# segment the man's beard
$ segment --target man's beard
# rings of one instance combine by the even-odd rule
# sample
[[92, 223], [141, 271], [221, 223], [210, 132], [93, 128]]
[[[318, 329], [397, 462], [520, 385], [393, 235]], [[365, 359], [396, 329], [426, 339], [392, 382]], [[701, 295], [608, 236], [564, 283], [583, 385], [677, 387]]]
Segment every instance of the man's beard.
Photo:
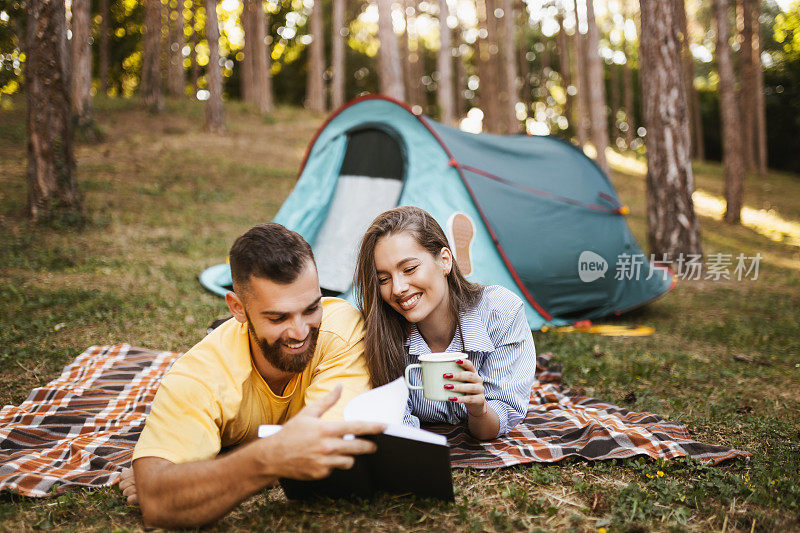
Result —
[[301, 353], [292, 355], [288, 355], [283, 352], [281, 338], [271, 345], [265, 338], [258, 337], [248, 317], [248, 329], [252, 338], [259, 346], [267, 362], [279, 370], [288, 373], [300, 373], [305, 369], [312, 359], [315, 351], [319, 333], [319, 327], [311, 327], [308, 336], [308, 345], [305, 351]]

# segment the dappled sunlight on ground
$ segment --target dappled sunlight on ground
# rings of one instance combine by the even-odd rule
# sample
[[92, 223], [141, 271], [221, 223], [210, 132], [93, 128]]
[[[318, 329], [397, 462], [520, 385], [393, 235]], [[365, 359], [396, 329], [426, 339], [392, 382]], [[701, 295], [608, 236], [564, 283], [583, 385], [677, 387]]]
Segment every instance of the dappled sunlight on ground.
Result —
[[[612, 169], [629, 174], [644, 177], [647, 171], [646, 163], [631, 156], [622, 154], [610, 148], [606, 150], [606, 157]], [[594, 152], [593, 147], [591, 152]]]
[[[741, 212], [742, 225], [751, 229], [773, 241], [800, 247], [800, 223], [784, 219], [773, 209], [764, 209], [758, 210], [745, 206]], [[696, 213], [701, 216], [711, 217], [719, 221], [723, 218], [726, 206], [724, 199], [697, 189], [692, 195]]]
[[[742, 225], [773, 241], [791, 246], [800, 247], [800, 222], [795, 221], [784, 218], [774, 209], [756, 209], [746, 206], [742, 210], [741, 215]], [[716, 220], [722, 220], [725, 212], [726, 204], [724, 198], [702, 190], [696, 190], [693, 194], [693, 198], [695, 210], [698, 215]], [[644, 178], [647, 171], [646, 163], [634, 157], [610, 149], [605, 153], [612, 169], [627, 174]], [[795, 262], [789, 261], [790, 265], [785, 264], [781, 266], [789, 266], [794, 269], [800, 268]], [[592, 149], [585, 151], [590, 152], [594, 153]]]

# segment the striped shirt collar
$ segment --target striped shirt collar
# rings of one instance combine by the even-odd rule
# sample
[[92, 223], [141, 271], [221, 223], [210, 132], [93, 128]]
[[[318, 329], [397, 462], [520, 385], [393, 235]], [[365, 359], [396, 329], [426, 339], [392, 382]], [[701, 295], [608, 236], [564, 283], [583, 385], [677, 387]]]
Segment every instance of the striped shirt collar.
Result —
[[[493, 352], [496, 348], [490, 337], [478, 311], [481, 301], [474, 307], [460, 314], [461, 328], [457, 330], [447, 350], [449, 352], [462, 352], [462, 344], [461, 335], [463, 335], [464, 352]], [[416, 324], [412, 324], [410, 332], [405, 344], [410, 355], [420, 355], [431, 353], [431, 350], [417, 328]]]

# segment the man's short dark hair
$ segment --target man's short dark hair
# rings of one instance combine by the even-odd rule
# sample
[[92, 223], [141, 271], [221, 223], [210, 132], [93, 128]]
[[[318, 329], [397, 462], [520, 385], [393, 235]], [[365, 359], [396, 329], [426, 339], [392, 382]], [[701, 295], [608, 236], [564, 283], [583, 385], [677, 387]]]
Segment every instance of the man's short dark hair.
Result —
[[264, 223], [255, 226], [236, 239], [229, 253], [231, 272], [234, 288], [247, 284], [251, 276], [267, 279], [276, 283], [285, 284], [293, 282], [307, 266], [309, 261], [314, 262], [312, 249], [302, 236], [276, 223]]

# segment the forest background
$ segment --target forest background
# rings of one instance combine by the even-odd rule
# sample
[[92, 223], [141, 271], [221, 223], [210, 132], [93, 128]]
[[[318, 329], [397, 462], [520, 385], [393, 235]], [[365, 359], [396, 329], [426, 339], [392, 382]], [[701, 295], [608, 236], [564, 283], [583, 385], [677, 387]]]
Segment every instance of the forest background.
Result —
[[[574, 119], [576, 101], [589, 92], [574, 73], [585, 71], [590, 51], [576, 39], [576, 7], [582, 39], [587, 40], [586, 4], [581, 1], [534, 0], [515, 2], [449, 0], [447, 22], [450, 28], [455, 87], [451, 92], [456, 118], [466, 129], [479, 130], [488, 102], [481, 102], [481, 95], [504, 86], [503, 66], [480, 77], [479, 43], [498, 32], [502, 38], [504, 9], [513, 8], [514, 73], [518, 87], [515, 112], [520, 127], [533, 134], [551, 133], [581, 140], [580, 121]], [[318, 110], [330, 109], [361, 94], [379, 92], [379, 6], [376, 2], [327, 0], [316, 11], [321, 18], [316, 43], [323, 46], [321, 59], [314, 60], [313, 0], [268, 0], [263, 4], [266, 13], [264, 38], [272, 102], [300, 106], [308, 103], [315, 84], [331, 83], [321, 103], [311, 102]], [[766, 123], [769, 168], [800, 172], [800, 2], [767, 0], [757, 3]], [[611, 146], [644, 154], [641, 103], [638, 3], [633, 0], [598, 2], [594, 15], [599, 33], [597, 51], [602, 59], [605, 101]], [[92, 0], [90, 6], [91, 94], [130, 97], [141, 89], [145, 3], [132, 0]], [[437, 101], [437, 56], [442, 42], [439, 25], [440, 2], [407, 0], [390, 4], [392, 27], [399, 44], [405, 100], [417, 111], [441, 120], [441, 103]], [[206, 16], [202, 0], [163, 0], [160, 10], [160, 57], [168, 94], [183, 94], [207, 99], [209, 48], [205, 30]], [[721, 160], [722, 150], [713, 2], [690, 0], [685, 2], [692, 80], [687, 99], [697, 99], [692, 105], [693, 135], [703, 139], [693, 150], [694, 159]], [[248, 99], [244, 3], [232, 0], [216, 3], [220, 30], [219, 50], [224, 100]], [[0, 106], [10, 106], [9, 96], [21, 90], [23, 81], [25, 18], [24, 3], [19, 0], [0, 0]], [[730, 6], [731, 42], [735, 62], [741, 58], [741, 2], [738, 11]], [[496, 42], [489, 42], [489, 63], [505, 62], [508, 55]], [[479, 17], [479, 5], [499, 16], [498, 28], [486, 27], [486, 16]], [[343, 97], [337, 95], [333, 81], [339, 68], [343, 68]], [[483, 131], [508, 130], [484, 119]], [[338, 42], [343, 42], [343, 63], [335, 65]], [[334, 5], [342, 12], [335, 21]]]
[[[306, 146], [330, 109], [362, 93], [384, 92], [407, 102], [413, 110], [473, 131], [551, 133], [566, 137], [599, 159], [603, 155], [620, 198], [631, 208], [627, 220], [633, 234], [654, 253], [662, 246], [714, 255], [762, 255], [758, 280], [682, 280], [668, 296], [614, 322], [623, 325], [651, 324], [657, 331], [648, 338], [613, 338], [553, 331], [534, 333], [538, 351], [553, 351], [573, 391], [685, 422], [697, 440], [748, 450], [754, 458], [711, 468], [693, 461], [652, 462], [643, 459], [590, 463], [571, 461], [488, 472], [456, 471], [456, 505], [384, 496], [373, 502], [333, 502], [326, 508], [287, 503], [280, 490], [263, 491], [215, 526], [219, 529], [332, 530], [630, 530], [798, 530], [800, 503], [800, 400], [796, 393], [800, 363], [800, 182], [798, 175], [800, 97], [800, 3], [749, 0], [702, 2], [692, 0], [475, 2], [321, 2], [203, 2], [117, 1], [0, 0], [0, 364], [0, 404], [18, 404], [89, 345], [123, 342], [182, 352], [203, 336], [207, 324], [227, 311], [220, 299], [204, 292], [195, 279], [203, 267], [223, 261], [231, 241], [253, 223], [271, 218], [291, 190]], [[0, 494], [0, 530], [63, 529], [140, 530], [140, 515], [112, 489], [70, 492], [45, 501]], [[673, 244], [652, 239], [653, 228], [679, 227], [684, 213], [693, 221]], [[61, 190], [54, 200], [37, 202], [35, 185], [47, 170]], [[75, 200], [76, 211], [37, 217], [36, 210]], [[671, 202], [651, 201], [658, 194], [695, 201], [651, 215]], [[32, 128], [54, 148], [37, 152], [30, 141]], [[28, 20], [52, 29], [30, 37]], [[45, 61], [28, 76], [31, 59], [62, 53]], [[671, 131], [678, 145], [663, 150], [664, 131]], [[671, 43], [674, 62], [671, 69], [660, 63]], [[446, 33], [438, 25], [443, 7], [448, 10]], [[441, 90], [448, 72], [454, 81], [450, 90]], [[660, 97], [681, 94], [671, 107]], [[668, 174], [681, 188], [668, 191]], [[728, 195], [736, 175], [741, 190]], [[393, 61], [380, 59], [392, 47]]]

